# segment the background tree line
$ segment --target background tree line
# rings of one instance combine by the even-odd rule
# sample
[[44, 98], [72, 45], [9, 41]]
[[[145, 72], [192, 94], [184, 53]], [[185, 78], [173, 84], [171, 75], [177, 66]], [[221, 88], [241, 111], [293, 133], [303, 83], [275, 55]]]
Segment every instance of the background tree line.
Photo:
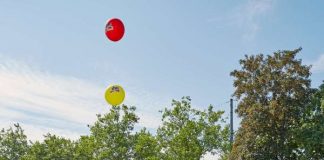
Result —
[[6, 130], [2, 129], [0, 133], [0, 159], [7, 160], [37, 160], [42, 159], [46, 160], [61, 159], [68, 159], [85, 160], [96, 159], [100, 160], [135, 159], [141, 160], [146, 159], [151, 160], [170, 159], [198, 159], [208, 152], [223, 154], [228, 152], [230, 146], [228, 141], [229, 129], [222, 118], [223, 111], [214, 111], [211, 105], [204, 112], [191, 108], [191, 98], [185, 97], [180, 101], [173, 101], [171, 109], [165, 109], [162, 111], [162, 124], [157, 130], [154, 136], [145, 127], [136, 133], [134, 129], [135, 124], [138, 123], [139, 118], [135, 113], [136, 108], [132, 106], [131, 107], [124, 105], [111, 108], [109, 113], [102, 115], [97, 115], [97, 120], [93, 125], [89, 126], [91, 135], [81, 136], [78, 140], [74, 141], [54, 135], [49, 134], [45, 135], [43, 142], [28, 142], [27, 137], [24, 133], [22, 127], [18, 124]]
[[192, 108], [190, 97], [184, 97], [179, 101], [173, 100], [171, 108], [162, 110], [162, 123], [153, 135], [144, 127], [135, 133], [134, 128], [139, 119], [135, 112], [136, 107], [123, 105], [111, 108], [109, 112], [103, 115], [97, 115], [97, 120], [93, 125], [89, 125], [90, 135], [82, 136], [76, 141], [50, 134], [44, 135], [44, 141], [29, 142], [20, 124], [16, 124], [12, 127], [0, 130], [0, 160], [68, 159], [86, 160], [91, 159], [125, 159], [172, 160], [176, 159], [183, 160], [199, 159], [208, 152], [220, 154], [220, 159], [272, 159], [276, 160], [293, 159], [324, 159], [324, 83], [317, 89], [311, 88], [310, 71], [311, 66], [303, 65], [301, 60], [296, 58], [297, 53], [301, 51], [301, 48], [292, 51], [287, 50], [274, 52], [273, 54], [265, 56], [261, 54], [248, 56], [240, 60], [241, 68], [230, 73], [234, 78], [235, 91], [233, 95], [239, 102], [236, 112], [241, 118], [241, 125], [235, 135], [235, 142], [231, 145], [229, 141], [229, 127], [222, 118], [224, 111], [215, 111], [211, 105], [202, 111]]

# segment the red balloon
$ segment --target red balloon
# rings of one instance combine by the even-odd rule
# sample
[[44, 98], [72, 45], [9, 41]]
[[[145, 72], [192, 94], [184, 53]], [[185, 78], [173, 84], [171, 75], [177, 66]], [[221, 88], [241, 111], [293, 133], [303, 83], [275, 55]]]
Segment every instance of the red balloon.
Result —
[[125, 31], [124, 25], [122, 21], [116, 18], [112, 18], [114, 19], [109, 20], [107, 24], [106, 23], [105, 33], [108, 39], [110, 39], [110, 40], [115, 42], [120, 40], [123, 36]]

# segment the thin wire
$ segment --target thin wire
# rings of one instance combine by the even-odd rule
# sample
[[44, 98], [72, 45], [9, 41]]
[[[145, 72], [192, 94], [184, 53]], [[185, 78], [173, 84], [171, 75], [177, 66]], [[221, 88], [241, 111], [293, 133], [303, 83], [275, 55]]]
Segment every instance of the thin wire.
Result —
[[226, 104], [230, 102], [231, 101], [227, 101], [218, 105], [215, 105], [215, 107], [221, 107]]
[[[217, 107], [221, 107], [226, 104], [231, 102], [229, 101], [227, 101], [225, 102], [214, 106]], [[238, 102], [240, 100], [233, 99], [233, 101]]]

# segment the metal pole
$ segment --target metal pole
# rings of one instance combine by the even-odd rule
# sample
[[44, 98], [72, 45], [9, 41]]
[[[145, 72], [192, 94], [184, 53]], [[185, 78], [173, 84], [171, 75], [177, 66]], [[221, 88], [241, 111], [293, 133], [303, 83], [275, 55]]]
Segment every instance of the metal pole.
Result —
[[233, 138], [234, 134], [233, 127], [233, 99], [230, 99], [230, 142], [232, 146], [233, 142]]

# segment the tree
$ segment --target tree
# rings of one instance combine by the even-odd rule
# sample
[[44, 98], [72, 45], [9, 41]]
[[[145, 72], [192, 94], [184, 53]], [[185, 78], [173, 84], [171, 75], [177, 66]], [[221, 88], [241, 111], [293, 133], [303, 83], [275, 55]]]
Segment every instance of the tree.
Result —
[[157, 135], [158, 141], [162, 148], [162, 159], [200, 159], [205, 153], [210, 152], [214, 153], [217, 151], [221, 151], [229, 145], [228, 141], [229, 133], [228, 126], [223, 127], [218, 123], [221, 119], [223, 112], [221, 111], [215, 112], [210, 105], [207, 111], [201, 111], [191, 108], [191, 100], [189, 97], [185, 97], [180, 101], [176, 101], [174, 100], [172, 104], [173, 108], [169, 109], [165, 108], [162, 112], [162, 126], [158, 128]]
[[89, 136], [82, 136], [80, 140], [77, 141], [76, 146], [76, 152], [75, 159], [137, 159], [141, 160], [144, 159], [153, 160], [158, 159], [159, 151], [160, 151], [158, 145], [156, 138], [149, 133], [145, 128], [136, 134], [133, 130], [135, 125], [139, 119], [134, 112], [137, 108], [124, 105], [122, 106], [116, 106], [111, 108], [110, 112], [104, 115], [97, 115], [98, 119], [93, 126], [90, 127], [91, 133]]
[[299, 153], [301, 157], [301, 158], [309, 160], [310, 159], [320, 159], [324, 157], [324, 121], [324, 82], [319, 88], [319, 89], [314, 90], [314, 92], [311, 97], [311, 101], [309, 105], [307, 105], [307, 109], [304, 113], [301, 125], [301, 127], [297, 128], [295, 131], [297, 141], [299, 144]]
[[95, 143], [94, 147], [94, 155], [96, 159], [131, 159], [134, 154], [133, 150], [134, 140], [134, 136], [132, 133], [134, 126], [138, 121], [139, 118], [136, 116], [134, 112], [136, 108], [134, 107], [128, 107], [125, 105], [121, 106], [113, 106], [109, 113], [102, 116], [99, 113], [98, 117], [98, 121], [96, 121], [94, 125], [90, 127], [91, 134], [90, 137], [93, 138]]
[[25, 155], [28, 150], [27, 136], [25, 135], [23, 130], [19, 124], [17, 123], [18, 124], [14, 124], [14, 130], [11, 126], [8, 130], [2, 129], [0, 132], [0, 159], [3, 160], [17, 160], [23, 155]]
[[75, 151], [74, 159], [79, 160], [86, 160], [95, 159], [96, 155], [93, 153], [95, 153], [96, 145], [95, 141], [93, 136], [81, 136], [79, 140], [76, 142]]
[[139, 132], [135, 134], [134, 152], [134, 159], [137, 160], [144, 160], [142, 159], [149, 160], [160, 160], [161, 158], [161, 153], [160, 155], [161, 149], [156, 137], [152, 135], [144, 128]]
[[301, 51], [301, 48], [291, 51], [287, 50], [275, 52], [273, 55], [264, 56], [263, 54], [248, 56], [246, 54], [245, 59], [240, 60], [242, 70], [235, 70], [230, 74], [235, 78], [234, 83], [235, 91], [234, 96], [240, 101], [236, 111], [242, 119], [241, 126], [237, 132], [231, 156], [231, 159], [296, 159], [298, 155], [297, 153], [298, 147], [295, 137], [294, 131], [300, 126], [303, 113], [307, 110], [306, 106], [310, 100], [310, 96], [312, 92], [310, 88], [310, 66], [302, 65], [300, 59], [296, 59], [296, 54]]
[[205, 111], [201, 111], [191, 108], [190, 98], [186, 97], [179, 101], [173, 101], [173, 109], [165, 109], [162, 113], [162, 117], [163, 124], [158, 130], [157, 135], [153, 135], [144, 128], [137, 132], [134, 131], [134, 127], [139, 119], [135, 113], [136, 107], [129, 107], [125, 105], [112, 107], [109, 113], [102, 115], [98, 114], [96, 122], [90, 126], [90, 135], [82, 136], [78, 140], [74, 141], [61, 137], [55, 135], [47, 134], [42, 142], [38, 141], [27, 144], [27, 137], [23, 134], [23, 130], [18, 125], [14, 132], [11, 128], [6, 131], [2, 130], [0, 137], [0, 159], [43, 160], [59, 159], [72, 160], [92, 160], [90, 159], [103, 160], [128, 159], [141, 160], [145, 159], [149, 160], [172, 159], [200, 159], [206, 152], [219, 153], [225, 153], [229, 147], [228, 139], [229, 131], [227, 126], [222, 126], [220, 123], [223, 112], [219, 112], [214, 111], [212, 105]]
[[45, 138], [43, 142], [42, 143], [37, 141], [38, 142], [33, 143], [30, 149], [26, 155], [21, 158], [24, 160], [48, 160], [57, 159], [72, 160], [74, 155], [74, 144], [71, 140], [56, 136], [57, 135], [54, 135], [48, 134], [44, 136]]

